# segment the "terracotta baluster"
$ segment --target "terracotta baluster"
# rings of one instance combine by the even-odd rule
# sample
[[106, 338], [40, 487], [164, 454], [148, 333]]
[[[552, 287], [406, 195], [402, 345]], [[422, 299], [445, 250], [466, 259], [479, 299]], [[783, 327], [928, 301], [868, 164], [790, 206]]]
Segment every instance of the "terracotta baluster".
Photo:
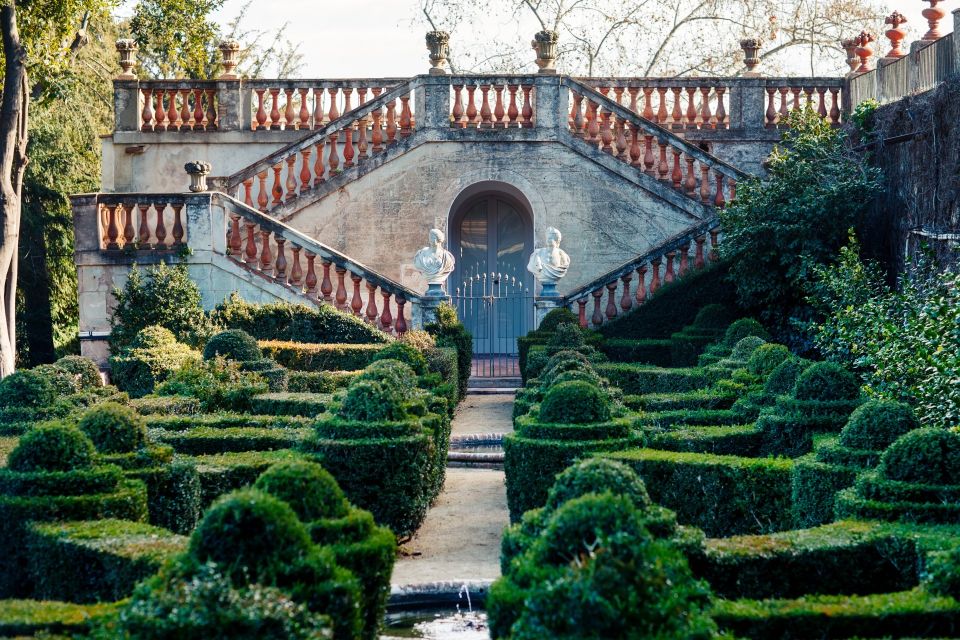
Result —
[[386, 123], [387, 145], [393, 144], [396, 140], [397, 129], [396, 118], [396, 107], [397, 101], [394, 100], [387, 103], [386, 108]]
[[583, 329], [587, 329], [588, 325], [586, 317], [586, 312], [587, 298], [582, 298], [577, 300], [578, 308], [578, 318], [579, 326]]
[[826, 118], [828, 114], [826, 106], [826, 87], [818, 87], [816, 89], [818, 96], [818, 102], [817, 111], [818, 115], [822, 118]]
[[695, 103], [696, 87], [686, 87], [688, 104], [686, 116], [687, 122], [687, 128], [697, 128], [697, 111]]
[[[517, 93], [519, 86], [515, 84], [508, 85], [509, 97], [509, 105], [507, 111], [507, 116], [509, 120], [509, 126], [513, 127], [520, 125], [519, 118], [520, 112], [517, 100]], [[579, 110], [579, 101], [577, 103], [578, 108]], [[577, 97], [575, 93], [575, 101]]]
[[713, 115], [711, 111], [709, 99], [711, 90], [709, 87], [701, 87], [701, 98], [702, 102], [701, 107], [701, 118], [702, 122], [701, 127], [715, 129], [717, 128], [716, 122], [713, 121]]
[[481, 96], [480, 122], [479, 127], [485, 129], [493, 127], [492, 122], [492, 113], [489, 102], [489, 92], [492, 85], [486, 84], [480, 86], [482, 97]]
[[680, 253], [680, 259], [678, 275], [682, 277], [687, 274], [689, 267], [688, 263], [689, 259], [689, 243], [685, 244], [679, 249]]
[[272, 88], [268, 90], [271, 97], [271, 108], [269, 116], [270, 122], [269, 128], [272, 130], [277, 130], [281, 129], [281, 125], [280, 121], [281, 113], [279, 109], [279, 99], [280, 89], [276, 88]]
[[372, 150], [374, 156], [383, 150], [383, 132], [381, 126], [381, 109], [377, 108], [371, 113], [372, 119], [372, 130], [371, 134]]
[[173, 226], [172, 231], [173, 247], [178, 247], [182, 245], [185, 232], [182, 216], [183, 204], [179, 203], [180, 204], [172, 204], [173, 216]]
[[621, 280], [623, 284], [623, 291], [620, 303], [620, 307], [624, 312], [628, 312], [632, 307], [633, 301], [630, 290], [630, 285], [632, 278], [632, 274], [628, 274], [621, 277]]
[[[230, 214], [231, 221], [228, 242], [228, 254], [238, 259], [242, 256], [243, 243], [240, 228], [240, 216], [236, 214]], [[145, 223], [145, 211], [142, 219]]]
[[335, 269], [337, 280], [337, 288], [334, 300], [336, 308], [342, 310], [347, 310], [347, 292], [345, 282], [346, 269], [338, 266]]
[[680, 191], [683, 177], [681, 167], [681, 151], [676, 148], [671, 148], [673, 156], [673, 171], [671, 176], [673, 188]]
[[285, 254], [285, 245], [286, 239], [281, 236], [277, 235], [276, 239], [277, 249], [277, 255], [275, 263], [275, 280], [280, 283], [285, 285], [287, 280], [287, 275], [286, 270], [287, 266], [287, 262]]
[[946, 14], [945, 10], [936, 6], [943, 0], [922, 0], [930, 3], [930, 7], [924, 9], [921, 14], [928, 22], [929, 29], [926, 34], [922, 37], [921, 41], [932, 41], [940, 39], [943, 35], [939, 28], [939, 22], [944, 18]]
[[393, 318], [391, 312], [390, 306], [391, 293], [381, 289], [381, 293], [383, 300], [383, 309], [380, 316], [380, 328], [384, 331], [388, 333], [392, 332]]
[[268, 230], [260, 229], [260, 235], [261, 239], [260, 244], [260, 260], [259, 267], [261, 272], [268, 276], [272, 275], [273, 265], [273, 257], [270, 245], [270, 240], [271, 232]]
[[813, 109], [813, 96], [815, 92], [815, 88], [807, 87], [803, 89], [803, 91], [806, 97], [806, 107], [812, 109]]
[[316, 255], [309, 251], [305, 251], [305, 255], [307, 263], [307, 268], [305, 280], [305, 294], [312, 299], [316, 298], [318, 280], [315, 265]]
[[216, 108], [216, 101], [215, 99], [216, 89], [208, 89], [206, 92], [207, 101], [206, 122], [206, 130], [218, 130], [218, 116]]
[[194, 90], [193, 130], [199, 131], [204, 129], [204, 117], [205, 111], [203, 107], [203, 99], [204, 91], [198, 88]]
[[695, 160], [690, 154], [684, 154], [684, 158], [686, 165], [686, 179], [684, 183], [685, 190], [688, 195], [693, 196], [696, 190], [697, 182], [694, 168]]
[[653, 151], [653, 134], [644, 134], [645, 144], [644, 157], [643, 161], [646, 173], [651, 176], [655, 176], [655, 157]]
[[328, 161], [329, 171], [331, 178], [338, 174], [339, 168], [339, 159], [337, 147], [339, 132], [335, 132], [328, 137], [327, 144], [329, 150], [328, 153]]
[[289, 88], [284, 89], [285, 99], [285, 109], [283, 113], [281, 124], [284, 129], [291, 129], [295, 128], [295, 114], [293, 104], [293, 99], [294, 89]]
[[600, 125], [598, 114], [597, 104], [591, 100], [588, 99], [587, 110], [587, 142], [596, 143], [599, 141]]
[[363, 306], [361, 295], [361, 291], [360, 284], [362, 280], [362, 276], [351, 273], [351, 279], [353, 283], [353, 293], [350, 305], [351, 311], [355, 317], [360, 317]]
[[476, 127], [478, 123], [477, 122], [478, 111], [475, 100], [476, 85], [468, 85], [467, 88], [468, 103], [466, 113], [466, 120], [463, 127], [469, 126]]
[[[148, 213], [150, 206], [149, 204], [140, 204], [139, 209], [140, 215], [138, 227], [138, 244], [141, 249], [146, 249], [150, 247], [150, 231], [148, 221]], [[237, 229], [237, 241], [239, 244], [239, 229]]]
[[244, 192], [244, 197], [243, 202], [248, 206], [253, 207], [252, 194], [253, 178], [249, 178], [242, 181]]
[[715, 89], [717, 98], [716, 124], [716, 128], [726, 129], [728, 124], [727, 121], [727, 114], [725, 102], [725, 97], [726, 87], [718, 87]]
[[364, 106], [367, 101], [366, 94], [368, 89], [365, 87], [357, 87], [358, 101], [358, 107]]
[[705, 204], [709, 204], [711, 196], [710, 189], [710, 166], [702, 161], [700, 164], [701, 175], [699, 195], [700, 197], [700, 201]]
[[532, 85], [522, 85], [522, 89], [524, 97], [523, 105], [521, 114], [522, 118], [522, 124], [523, 128], [533, 128], [533, 119], [534, 113], [531, 98]]
[[266, 212], [268, 205], [268, 199], [266, 182], [268, 175], [267, 171], [263, 171], [257, 174], [259, 189], [257, 201], [258, 209], [262, 212]]
[[324, 122], [324, 117], [323, 101], [324, 89], [319, 87], [314, 87], [312, 92], [313, 96], [313, 112], [312, 117], [314, 130], [322, 127]]
[[146, 132], [153, 131], [153, 113], [152, 89], [142, 88], [143, 102], [144, 106], [141, 112], [141, 131]]
[[616, 117], [616, 135], [615, 140], [617, 157], [626, 162], [630, 162], [629, 149], [625, 135], [626, 123], [624, 119], [620, 117]]
[[600, 326], [603, 322], [603, 316], [601, 312], [601, 299], [603, 295], [603, 289], [602, 287], [591, 293], [594, 299], [594, 309], [592, 317], [592, 322], [594, 326]]
[[297, 195], [297, 180], [296, 163], [297, 157], [295, 152], [286, 158], [287, 168], [287, 174], [285, 186], [286, 188], [286, 201], [293, 200]]
[[672, 87], [671, 90], [673, 94], [674, 102], [671, 117], [672, 128], [676, 130], [685, 128], [684, 127], [682, 104], [682, 87]]
[[648, 120], [654, 121], [654, 112], [652, 103], [654, 87], [643, 87], [643, 93], [644, 97], [643, 100], [644, 104], [641, 116]]
[[660, 288], [660, 265], [662, 261], [662, 257], [658, 257], [651, 260], [651, 280], [649, 288], [649, 294], [652, 295]]
[[179, 131], [182, 121], [180, 118], [180, 111], [177, 107], [176, 103], [176, 99], [180, 92], [174, 89], [168, 92], [169, 98], [169, 102], [167, 114], [167, 119], [169, 123], [168, 130], [173, 131]]
[[830, 121], [835, 125], [840, 123], [841, 119], [840, 101], [839, 94], [840, 88], [830, 88], [829, 90], [832, 96], [830, 113]]
[[640, 87], [628, 87], [627, 91], [630, 96], [630, 103], [629, 108], [633, 113], [640, 114], [639, 105], [639, 97]]
[[359, 164], [363, 164], [367, 160], [368, 156], [367, 127], [367, 120], [365, 116], [358, 121], [358, 126], [357, 159]]
[[643, 169], [641, 162], [642, 153], [641, 146], [639, 142], [639, 130], [637, 125], [631, 124], [630, 129], [631, 137], [629, 150], [630, 164], [641, 169]]
[[737, 184], [735, 180], [727, 177], [727, 181], [729, 189], [729, 196], [728, 201], [732, 203], [736, 198], [736, 188]]
[[717, 250], [718, 246], [718, 238], [719, 230], [710, 230], [710, 238], [711, 246], [709, 254], [709, 258], [710, 262], [715, 262], [719, 259], [719, 255]]
[[166, 111], [163, 100], [165, 93], [164, 89], [156, 89], [154, 93], [156, 100], [154, 132], [162, 132], [166, 131], [166, 126], [165, 122], [166, 116]]
[[696, 245], [695, 252], [694, 269], [701, 269], [705, 266], [704, 255], [704, 244], [706, 240], [706, 236], [699, 236], [695, 238]]
[[340, 117], [340, 113], [337, 104], [337, 97], [339, 90], [338, 88], [328, 88], [328, 92], [330, 103], [328, 113], [328, 123], [332, 122]]
[[669, 167], [667, 156], [668, 143], [664, 140], [658, 139], [659, 153], [658, 178], [663, 182], [668, 181]]
[[312, 151], [309, 147], [302, 150], [301, 151], [300, 187], [301, 194], [302, 193], [310, 189], [312, 185], [312, 173], [310, 159]]
[[611, 128], [611, 124], [610, 120], [612, 115], [608, 110], [601, 108], [600, 114], [601, 126], [601, 150], [606, 153], [612, 153], [613, 134]]
[[767, 127], [776, 125], [778, 114], [775, 105], [776, 88], [772, 88], [768, 87], [766, 90], [768, 99], [767, 103], [766, 118], [766, 123]]
[[452, 85], [454, 100], [451, 115], [451, 126], [455, 128], [462, 128], [466, 125], [462, 121], [464, 113], [464, 108], [462, 102], [462, 91], [465, 85], [461, 84]]
[[107, 213], [106, 247], [107, 250], [118, 250], [120, 247], [118, 240], [120, 233], [117, 218], [117, 205], [105, 205]]
[[582, 108], [583, 96], [574, 92], [572, 95], [572, 103], [570, 123], [570, 127], [573, 134], [578, 137], [583, 137], [584, 128], [586, 121], [582, 112]]
[[784, 123], [789, 113], [789, 109], [787, 103], [787, 97], [789, 93], [789, 87], [779, 87], [780, 99], [780, 104], [778, 125]]
[[401, 111], [399, 121], [399, 132], [401, 137], [408, 137], [412, 134], [413, 124], [413, 120], [411, 110], [409, 105], [410, 95], [400, 97], [401, 107]]
[[293, 288], [299, 292], [302, 288], [303, 273], [300, 262], [300, 256], [301, 248], [295, 244], [291, 246], [292, 260], [292, 265], [290, 274], [289, 283]]
[[324, 141], [319, 141], [315, 147], [315, 158], [313, 166], [313, 186], [315, 187], [324, 182], [326, 182], [324, 176], [326, 168], [323, 157]]
[[167, 233], [165, 223], [165, 215], [166, 205], [154, 205], [154, 209], [157, 217], [155, 229], [155, 233], [157, 241], [155, 248], [159, 250], [164, 250], [168, 248], [166, 242], [165, 243]]
[[724, 176], [718, 172], [716, 174], [716, 191], [713, 204], [718, 208], [723, 208], [726, 204], [724, 193]]
[[343, 153], [344, 163], [344, 168], [349, 168], [354, 166], [353, 157], [354, 159], [355, 153], [353, 143], [353, 129], [352, 125], [348, 125], [343, 131], [344, 143]]
[[327, 260], [322, 260], [321, 262], [323, 271], [323, 275], [320, 290], [324, 302], [331, 303], [333, 300], [332, 294], [333, 290], [333, 287], [330, 275], [331, 262]]
[[254, 128], [257, 130], [264, 130], [268, 127], [266, 125], [267, 117], [264, 104], [265, 97], [264, 96], [266, 89], [256, 89], [255, 92], [257, 94], [258, 106], [255, 116], [255, 124]]
[[504, 121], [505, 111], [503, 100], [503, 92], [504, 88], [501, 84], [494, 87], [495, 95], [495, 105], [493, 113], [493, 122], [494, 128], [503, 128], [507, 125]]
[[245, 253], [245, 262], [255, 266], [258, 260], [258, 250], [255, 237], [255, 225], [253, 222], [245, 221], [245, 226], [247, 234], [247, 237]]
[[352, 110], [351, 101], [353, 89], [350, 87], [346, 87], [341, 90], [344, 98], [344, 103], [342, 115], [346, 114]]
[[404, 308], [406, 304], [406, 299], [401, 296], [396, 296], [397, 308], [397, 316], [395, 324], [396, 334], [397, 336], [401, 336], [407, 332], [407, 325]]
[[615, 296], [618, 283], [615, 281], [606, 285], [608, 292], [608, 300], [606, 308], [606, 317], [611, 320], [617, 316], [617, 306], [615, 300]]
[[136, 204], [126, 205], [121, 204], [118, 211], [124, 214], [124, 226], [123, 230], [124, 246], [132, 245], [135, 235], [133, 220], [135, 205]]
[[297, 90], [300, 97], [300, 107], [298, 115], [297, 129], [310, 129], [310, 113], [307, 105], [308, 101], [309, 88], [300, 88]]
[[617, 104], [622, 106], [623, 101], [622, 99], [624, 91], [624, 87], [618, 86], [613, 89], [615, 96], [614, 100]]
[[283, 188], [281, 184], [281, 180], [282, 164], [278, 163], [272, 168], [274, 175], [273, 184], [271, 192], [272, 196], [271, 209], [282, 203], [283, 199]]
[[637, 268], [637, 275], [638, 277], [636, 295], [635, 293], [636, 302], [638, 306], [644, 303], [647, 297], [646, 288], [645, 276], [647, 269], [646, 263]]
[[800, 95], [802, 91], [802, 87], [794, 87], [791, 89], [793, 97], [793, 105], [792, 110], [800, 110], [801, 108]]
[[370, 324], [375, 326], [378, 314], [376, 302], [376, 297], [377, 285], [367, 281], [366, 285], [368, 297], [366, 311], [366, 321]]
[[[657, 122], [662, 125], [667, 124], [668, 117], [667, 102], [667, 95], [668, 87], [657, 87], [658, 99]], [[679, 90], [675, 90], [677, 93]]]
[[676, 255], [676, 251], [670, 251], [665, 254], [666, 259], [664, 279], [663, 280], [664, 284], [672, 283], [675, 280], [674, 265]]

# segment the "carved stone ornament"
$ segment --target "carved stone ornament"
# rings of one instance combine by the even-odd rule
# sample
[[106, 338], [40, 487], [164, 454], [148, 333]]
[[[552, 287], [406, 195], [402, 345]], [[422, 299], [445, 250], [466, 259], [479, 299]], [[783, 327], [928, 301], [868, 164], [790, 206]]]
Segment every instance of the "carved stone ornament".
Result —
[[864, 73], [870, 71], [869, 60], [873, 54], [873, 50], [870, 45], [875, 41], [875, 36], [867, 31], [862, 31], [857, 38], [857, 44], [856, 53], [860, 61], [860, 65], [856, 71], [858, 73]]
[[760, 64], [761, 60], [759, 56], [759, 51], [762, 45], [762, 40], [755, 38], [746, 38], [739, 41], [744, 54], [744, 63], [747, 69], [743, 76], [746, 77], [759, 77], [759, 73], [756, 72], [756, 68]]
[[902, 42], [906, 35], [906, 30], [900, 26], [907, 22], [907, 18], [897, 11], [895, 11], [885, 19], [885, 24], [892, 26], [885, 34], [891, 44], [891, 49], [886, 55], [884, 59], [888, 61], [897, 59], [904, 56], [905, 53], [902, 48]]
[[138, 78], [133, 70], [136, 65], [136, 53], [139, 47], [133, 39], [125, 38], [116, 40], [115, 47], [120, 57], [120, 65], [122, 69], [122, 73], [118, 76], [118, 79], [129, 80]]
[[558, 295], [556, 288], [557, 282], [565, 276], [570, 264], [570, 256], [560, 248], [562, 237], [560, 231], [553, 227], [548, 227], [546, 231], [545, 246], [537, 249], [530, 256], [527, 267], [528, 271], [534, 274], [542, 289], [541, 296], [548, 297]]
[[847, 54], [846, 62], [850, 69], [850, 73], [856, 72], [859, 66], [859, 59], [856, 53], [858, 37], [841, 39], [841, 46]]
[[185, 164], [184, 168], [190, 176], [190, 182], [189, 191], [196, 193], [204, 192], [208, 190], [206, 179], [212, 169], [210, 163], [203, 161], [192, 161]]
[[431, 31], [426, 33], [425, 39], [427, 48], [430, 53], [429, 59], [431, 64], [430, 75], [443, 75], [447, 73], [446, 67], [448, 63], [449, 49], [449, 33], [444, 31]]
[[235, 72], [238, 64], [237, 56], [241, 50], [241, 44], [236, 40], [232, 39], [228, 39], [220, 42], [219, 46], [222, 56], [222, 62], [223, 70], [219, 77], [222, 80], [234, 80], [239, 79], [239, 75]]
[[429, 231], [429, 245], [419, 250], [414, 257], [414, 266], [422, 275], [428, 284], [427, 296], [444, 296], [443, 285], [455, 268], [455, 259], [452, 253], [444, 248], [445, 236], [441, 230], [434, 228]]
[[557, 43], [559, 39], [559, 35], [556, 31], [548, 30], [544, 30], [535, 34], [533, 41], [531, 43], [532, 48], [536, 51], [537, 56], [535, 61], [541, 74], [556, 74]]

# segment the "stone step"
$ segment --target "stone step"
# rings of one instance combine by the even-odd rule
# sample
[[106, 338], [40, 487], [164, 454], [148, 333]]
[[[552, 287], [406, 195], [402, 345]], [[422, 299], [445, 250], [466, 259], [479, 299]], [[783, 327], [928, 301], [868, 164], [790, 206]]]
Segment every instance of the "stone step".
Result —
[[519, 388], [522, 384], [522, 379], [518, 377], [499, 377], [497, 378], [471, 378], [468, 383], [468, 392], [473, 392], [480, 389], [499, 388]]

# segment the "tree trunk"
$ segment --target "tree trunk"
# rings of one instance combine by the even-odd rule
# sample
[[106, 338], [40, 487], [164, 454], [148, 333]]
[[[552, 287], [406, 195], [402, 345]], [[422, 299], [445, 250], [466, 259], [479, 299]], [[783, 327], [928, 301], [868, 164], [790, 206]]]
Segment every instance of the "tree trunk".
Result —
[[6, 0], [0, 8], [0, 24], [5, 62], [2, 104], [0, 108], [0, 235], [0, 282], [2, 286], [0, 293], [0, 377], [5, 377], [15, 371], [16, 347], [16, 317], [17, 260], [21, 210], [21, 196], [26, 157], [29, 90], [26, 66], [26, 52], [20, 40], [16, 19], [16, 0]]

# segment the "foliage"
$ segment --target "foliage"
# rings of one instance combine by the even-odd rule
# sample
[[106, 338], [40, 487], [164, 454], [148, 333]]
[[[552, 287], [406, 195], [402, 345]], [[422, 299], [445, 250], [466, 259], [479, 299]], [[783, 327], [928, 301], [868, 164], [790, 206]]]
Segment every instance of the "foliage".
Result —
[[53, 365], [67, 372], [72, 375], [77, 377], [78, 384], [81, 389], [90, 388], [95, 388], [103, 386], [103, 380], [102, 380], [99, 367], [90, 359], [85, 357], [74, 355], [68, 355], [57, 360]]
[[392, 387], [373, 380], [360, 380], [351, 384], [348, 389], [338, 413], [340, 417], [348, 420], [365, 421], [394, 421], [401, 420], [406, 416], [402, 396]]
[[698, 311], [693, 322], [693, 326], [702, 329], [718, 330], [720, 331], [724, 330], [733, 322], [735, 317], [732, 312], [727, 306], [721, 304], [713, 303], [704, 306]]
[[885, 479], [930, 485], [960, 485], [960, 433], [933, 427], [915, 430], [899, 438], [884, 452], [879, 469]]
[[810, 361], [794, 358], [790, 358], [782, 362], [777, 366], [773, 370], [768, 376], [763, 389], [764, 394], [771, 396], [785, 395], [792, 392], [797, 380], [803, 371], [810, 365]]
[[758, 309], [764, 319], [784, 328], [788, 317], [802, 305], [806, 286], [811, 282], [815, 266], [831, 263], [845, 240], [847, 231], [856, 221], [879, 188], [879, 170], [868, 167], [863, 156], [846, 148], [846, 134], [808, 108], [792, 112], [782, 133], [782, 145], [775, 149], [766, 163], [768, 176], [765, 180], [749, 179], [738, 184], [737, 200], [719, 212], [725, 236], [720, 251], [730, 263], [730, 278], [736, 284], [739, 302], [746, 307]]
[[427, 371], [427, 361], [423, 354], [415, 347], [404, 342], [397, 341], [388, 345], [373, 356], [373, 361], [384, 360], [394, 360], [399, 361], [407, 365], [417, 375], [424, 375]]
[[258, 343], [265, 355], [292, 371], [353, 371], [364, 368], [372, 362], [375, 355], [384, 347], [380, 344], [333, 343], [327, 344], [273, 341], [262, 341]]
[[638, 508], [647, 508], [651, 503], [645, 485], [638, 475], [630, 467], [619, 462], [603, 458], [595, 457], [578, 462], [559, 474], [549, 491], [546, 505], [547, 511], [556, 509], [568, 501], [591, 493], [596, 494], [610, 493], [614, 495], [627, 497]]
[[794, 397], [800, 400], [835, 401], [846, 400], [853, 400], [860, 396], [860, 387], [855, 376], [838, 364], [829, 362], [820, 362], [807, 367], [798, 377], [794, 390]]
[[810, 327], [817, 347], [828, 358], [844, 364], [859, 374], [868, 395], [905, 402], [913, 406], [922, 424], [946, 427], [960, 426], [960, 316], [960, 274], [950, 271], [938, 272], [924, 256], [918, 256], [916, 268], [900, 276], [899, 291], [889, 287], [877, 265], [860, 261], [858, 246], [853, 242], [841, 251], [838, 265], [817, 271], [818, 281], [811, 295], [811, 302], [824, 316], [823, 321]]
[[540, 408], [540, 421], [545, 423], [576, 424], [607, 421], [610, 417], [610, 403], [605, 393], [596, 386], [584, 381], [571, 381], [552, 386], [546, 394]]
[[6, 408], [13, 407], [36, 408], [43, 408], [52, 404], [55, 399], [55, 390], [49, 378], [34, 370], [19, 370], [0, 381], [0, 407]]
[[146, 270], [146, 279], [143, 272], [134, 265], [131, 269], [123, 289], [114, 288], [113, 294], [117, 302], [111, 320], [112, 333], [110, 338], [111, 350], [115, 354], [130, 344], [141, 330], [150, 326], [161, 326], [171, 331], [177, 340], [193, 347], [202, 346], [213, 332], [213, 326], [202, 310], [199, 286], [191, 279], [186, 265], [181, 263], [171, 267], [161, 263]]
[[257, 479], [254, 488], [265, 492], [285, 502], [292, 507], [300, 520], [305, 523], [327, 518], [340, 518], [347, 515], [348, 505], [346, 498], [333, 476], [318, 464], [304, 461], [289, 461], [273, 465]]
[[767, 342], [763, 338], [756, 336], [747, 336], [737, 342], [731, 352], [730, 357], [733, 360], [742, 362], [748, 360], [755, 350]]
[[925, 584], [930, 591], [938, 595], [951, 597], [955, 599], [960, 598], [960, 546], [933, 554], [929, 557], [924, 578]]
[[378, 359], [363, 370], [359, 375], [354, 378], [354, 382], [365, 380], [378, 382], [390, 388], [403, 398], [408, 398], [416, 385], [416, 375], [413, 369], [406, 363], [400, 360], [392, 359]]
[[914, 413], [908, 405], [899, 402], [874, 399], [863, 404], [854, 411], [840, 435], [840, 445], [855, 449], [881, 451], [885, 449], [901, 436], [920, 426]]
[[180, 369], [189, 363], [197, 363], [200, 359], [200, 354], [186, 345], [180, 343], [169, 329], [158, 326], [148, 326], [137, 333], [129, 344], [113, 355], [110, 360], [113, 376], [119, 388], [130, 393], [134, 397], [140, 397], [154, 391], [156, 385], [163, 382]]
[[862, 135], [866, 136], [873, 132], [875, 125], [875, 114], [880, 105], [875, 99], [869, 99], [859, 102], [850, 116], [850, 120]]
[[45, 472], [68, 471], [92, 467], [95, 450], [91, 441], [76, 427], [55, 423], [33, 427], [21, 438], [17, 446], [8, 457], [7, 466], [10, 470], [21, 472]]
[[555, 332], [562, 324], [578, 324], [579, 321], [576, 315], [566, 307], [559, 307], [548, 312], [541, 321], [537, 331], [548, 333]]
[[140, 49], [138, 54], [147, 70], [158, 74], [162, 78], [176, 78], [183, 77], [201, 79], [213, 77], [217, 62], [213, 49], [219, 29], [210, 15], [224, 4], [224, 0], [140, 0], [136, 5], [130, 24], [130, 32]]
[[740, 340], [752, 336], [759, 337], [766, 341], [770, 336], [764, 327], [756, 320], [752, 318], [742, 318], [735, 321], [729, 325], [724, 333], [722, 344], [726, 347], [732, 350]]
[[548, 341], [548, 346], [564, 349], [576, 349], [583, 346], [585, 342], [583, 333], [578, 324], [568, 323], [561, 323]]
[[263, 355], [255, 339], [247, 333], [238, 329], [230, 329], [214, 335], [207, 343], [203, 350], [204, 359], [209, 360], [219, 356], [239, 362], [249, 362], [263, 359]]
[[770, 343], [761, 345], [753, 351], [748, 360], [747, 367], [750, 372], [765, 379], [785, 361], [791, 359], [793, 356], [789, 349], [783, 345]]
[[465, 398], [472, 365], [473, 349], [473, 337], [458, 318], [455, 308], [444, 302], [436, 308], [436, 322], [428, 323], [424, 328], [436, 338], [437, 346], [455, 348], [457, 352], [459, 395], [461, 399]]
[[208, 411], [225, 410], [247, 412], [251, 411], [254, 396], [268, 392], [268, 385], [258, 373], [242, 371], [238, 363], [217, 357], [203, 362], [191, 361], [177, 371], [156, 389], [157, 394], [163, 396], [191, 396], [199, 399], [203, 410]]
[[425, 353], [430, 349], [436, 347], [436, 340], [430, 333], [422, 329], [416, 329], [414, 330], [409, 330], [399, 337], [399, 341], [405, 344], [409, 344], [421, 352]]
[[78, 427], [91, 441], [99, 453], [106, 454], [130, 453], [146, 446], [147, 438], [145, 422], [133, 409], [114, 402], [105, 402], [88, 409], [81, 418]]

